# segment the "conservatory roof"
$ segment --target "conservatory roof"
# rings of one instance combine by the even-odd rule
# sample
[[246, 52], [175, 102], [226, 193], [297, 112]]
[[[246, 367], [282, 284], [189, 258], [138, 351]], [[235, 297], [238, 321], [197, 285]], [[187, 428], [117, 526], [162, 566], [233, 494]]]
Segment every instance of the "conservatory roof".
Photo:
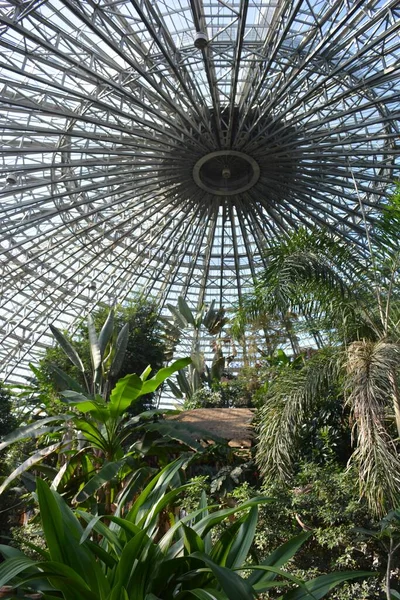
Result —
[[180, 294], [193, 306], [216, 299], [218, 305], [230, 305], [246, 291], [263, 262], [263, 248], [296, 227], [326, 226], [362, 252], [365, 245], [365, 221], [372, 221], [397, 171], [400, 151], [399, 132], [400, 10], [398, 0], [21, 0], [0, 0], [1, 202], [1, 272], [0, 351], [4, 377], [18, 381], [37, 351], [50, 343], [49, 322], [64, 327], [99, 302], [125, 301], [138, 287], [172, 304]]

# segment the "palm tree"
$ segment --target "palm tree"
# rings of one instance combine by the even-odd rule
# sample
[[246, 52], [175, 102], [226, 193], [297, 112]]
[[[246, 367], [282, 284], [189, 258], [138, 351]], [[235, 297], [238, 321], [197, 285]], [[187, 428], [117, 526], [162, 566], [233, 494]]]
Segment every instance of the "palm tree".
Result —
[[260, 415], [257, 459], [262, 473], [266, 479], [280, 478], [286, 481], [290, 478], [305, 423], [332, 389], [341, 397], [349, 413], [354, 449], [349, 463], [358, 469], [361, 495], [366, 497], [372, 510], [377, 514], [397, 505], [400, 499], [400, 464], [396, 438], [400, 436], [400, 397], [398, 383], [400, 372], [400, 336], [398, 330], [400, 319], [400, 291], [397, 286], [400, 253], [394, 250], [393, 235], [400, 220], [400, 196], [399, 192], [375, 227], [373, 243], [367, 234], [369, 247], [364, 254], [354, 255], [349, 247], [324, 231], [314, 232], [301, 230], [271, 248], [266, 254], [267, 267], [257, 282], [253, 293], [239, 309], [237, 319], [239, 325], [262, 314], [278, 315], [297, 314], [297, 331], [311, 333], [318, 338], [318, 348], [299, 370], [285, 370], [268, 385]]

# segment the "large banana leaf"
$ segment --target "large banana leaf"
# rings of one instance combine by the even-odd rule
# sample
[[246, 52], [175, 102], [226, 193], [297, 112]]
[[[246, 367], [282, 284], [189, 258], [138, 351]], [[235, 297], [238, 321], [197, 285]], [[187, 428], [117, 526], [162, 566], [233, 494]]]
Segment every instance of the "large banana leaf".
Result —
[[115, 418], [120, 416], [127, 410], [134, 400], [135, 400], [142, 394], [143, 382], [139, 376], [135, 374], [128, 374], [117, 382], [111, 393], [108, 407], [111, 417]]
[[143, 383], [143, 387], [141, 393], [143, 395], [150, 393], [154, 391], [169, 377], [174, 373], [184, 368], [191, 363], [191, 359], [188, 357], [176, 360], [173, 364], [167, 367], [160, 369], [157, 373], [153, 378], [147, 380]]
[[28, 425], [17, 428], [5, 436], [0, 444], [0, 451], [2, 450], [11, 444], [28, 438], [33, 439], [51, 431], [57, 431], [62, 425], [49, 428], [45, 428], [44, 426], [50, 423], [62, 422], [71, 418], [71, 415], [60, 415], [58, 416], [47, 417], [33, 422]]

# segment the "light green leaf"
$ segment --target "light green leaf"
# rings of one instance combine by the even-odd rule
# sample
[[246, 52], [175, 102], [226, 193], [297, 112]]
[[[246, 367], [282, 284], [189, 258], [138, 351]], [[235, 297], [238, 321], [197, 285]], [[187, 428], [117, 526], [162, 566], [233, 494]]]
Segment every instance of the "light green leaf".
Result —
[[174, 373], [185, 367], [191, 363], [190, 357], [180, 359], [176, 360], [173, 364], [167, 367], [160, 369], [154, 377], [147, 381], [143, 383], [143, 387], [141, 391], [141, 395], [145, 395], [154, 391], [169, 377]]
[[143, 380], [141, 381], [146, 381], [148, 378], [152, 370], [151, 366], [149, 364], [144, 371], [142, 373], [140, 377]]
[[86, 372], [82, 361], [77, 352], [73, 347], [67, 338], [54, 326], [50, 324], [50, 328], [57, 342], [61, 347], [67, 356], [76, 367], [83, 373]]
[[143, 393], [141, 391], [144, 384], [138, 375], [134, 374], [128, 374], [117, 382], [111, 393], [108, 407], [109, 407], [110, 416], [117, 417], [123, 414], [132, 403], [136, 399]]

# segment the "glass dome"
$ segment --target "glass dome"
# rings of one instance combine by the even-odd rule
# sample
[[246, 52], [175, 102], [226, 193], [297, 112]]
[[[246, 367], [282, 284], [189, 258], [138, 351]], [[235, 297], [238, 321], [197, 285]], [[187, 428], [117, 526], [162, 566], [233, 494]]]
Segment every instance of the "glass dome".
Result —
[[64, 327], [99, 302], [124, 301], [135, 289], [143, 288], [163, 302], [175, 303], [180, 294], [193, 306], [216, 299], [216, 305], [228, 306], [247, 290], [262, 263], [263, 247], [296, 227], [326, 226], [358, 248], [364, 249], [364, 219], [372, 219], [399, 165], [399, 47], [400, 12], [398, 0], [209, 0], [1, 0], [0, 4], [1, 88], [2, 118], [1, 215], [2, 292], [0, 350], [4, 377], [17, 381], [37, 352], [50, 343], [49, 322]]

